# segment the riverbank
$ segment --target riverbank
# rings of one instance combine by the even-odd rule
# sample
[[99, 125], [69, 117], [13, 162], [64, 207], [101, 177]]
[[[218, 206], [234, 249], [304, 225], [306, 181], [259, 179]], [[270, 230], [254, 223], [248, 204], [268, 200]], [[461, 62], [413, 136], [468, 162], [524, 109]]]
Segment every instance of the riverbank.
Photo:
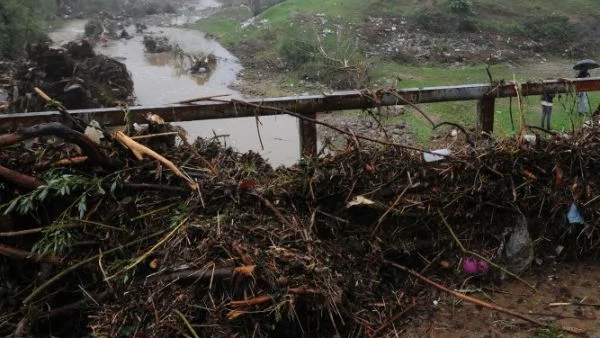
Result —
[[201, 337], [259, 336], [266, 337], [419, 337], [439, 334], [445, 337], [559, 337], [566, 332], [585, 332], [592, 338], [600, 332], [598, 273], [599, 234], [600, 177], [594, 174], [600, 150], [600, 123], [569, 139], [559, 136], [533, 144], [514, 139], [472, 146], [460, 141], [451, 145], [452, 156], [429, 161], [424, 153], [400, 147], [366, 144], [351, 138], [346, 146], [323, 157], [308, 159], [291, 167], [274, 169], [256, 153], [241, 153], [206, 138], [192, 143], [176, 142], [172, 127], [153, 118], [147, 129], [127, 131], [94, 141], [72, 128], [54, 123], [2, 136], [0, 202], [0, 336], [85, 336], [169, 337], [185, 334]]
[[[561, 51], [546, 47], [530, 36], [503, 28], [494, 30], [488, 27], [478, 32], [432, 32], [416, 26], [413, 19], [420, 8], [430, 6], [429, 2], [401, 8], [375, 1], [350, 1], [341, 9], [326, 1], [301, 4], [296, 1], [289, 1], [272, 7], [254, 18], [248, 9], [234, 5], [221, 7], [220, 11], [192, 26], [212, 34], [234, 54], [239, 57], [244, 69], [238, 91], [253, 95], [299, 95], [305, 93], [321, 93], [332, 87], [325, 81], [314, 79], [317, 69], [293, 64], [286, 58], [285, 49], [288, 41], [309, 49], [319, 39], [328, 55], [334, 55], [332, 44], [345, 44], [354, 39], [360, 42], [360, 51], [369, 67], [369, 80], [361, 86], [370, 88], [393, 87], [419, 87], [489, 82], [488, 67], [494, 81], [515, 80], [522, 82], [553, 78], [574, 77], [573, 65], [577, 58], [586, 55], [579, 45], [560, 43], [566, 48]], [[540, 114], [537, 99], [528, 98], [521, 110], [508, 100], [497, 100], [496, 134], [501, 138], [519, 133], [518, 122], [521, 117], [529, 124], [537, 125]], [[459, 123], [468, 129], [475, 127], [475, 102], [456, 102], [419, 106], [432, 120]], [[428, 121], [420, 117], [410, 108], [406, 108], [406, 115], [390, 120], [390, 124], [405, 123], [414, 135], [413, 140], [426, 146], [433, 145], [433, 139], [448, 132], [447, 130], [433, 131]], [[553, 115], [553, 130], [568, 131], [578, 127], [584, 121], [573, 113], [573, 97], [565, 97]], [[484, 18], [490, 16], [490, 25], [502, 26], [502, 21], [488, 11], [486, 6], [495, 6], [487, 1], [481, 1], [476, 9]], [[576, 15], [585, 21], [598, 5], [594, 3], [587, 14], [575, 8], [561, 8], [561, 15]], [[516, 25], [528, 25], [527, 18], [520, 15], [526, 9], [502, 8], [515, 14]], [[578, 29], [553, 17], [565, 30]], [[383, 15], [374, 8], [384, 8], [395, 15]], [[591, 100], [596, 103], [600, 98], [599, 94], [591, 93]], [[551, 16], [551, 8], [545, 8], [542, 12]], [[593, 30], [593, 22], [585, 28]], [[553, 44], [551, 36], [545, 43]], [[522, 7], [535, 4], [518, 4]], [[596, 42], [588, 39], [590, 46]], [[344, 120], [343, 113], [337, 120]]]

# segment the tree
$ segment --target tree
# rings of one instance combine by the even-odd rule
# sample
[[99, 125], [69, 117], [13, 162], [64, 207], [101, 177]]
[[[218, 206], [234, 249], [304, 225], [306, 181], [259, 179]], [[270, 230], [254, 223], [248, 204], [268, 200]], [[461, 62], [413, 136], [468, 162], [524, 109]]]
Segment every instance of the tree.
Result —
[[262, 5], [261, 0], [248, 0], [249, 4], [249, 7], [252, 12], [254, 16], [256, 16], [262, 12]]
[[0, 59], [5, 58], [15, 58], [22, 54], [26, 43], [35, 42], [45, 37], [44, 30], [44, 22], [48, 19], [54, 16], [55, 7], [54, 0], [0, 0]]

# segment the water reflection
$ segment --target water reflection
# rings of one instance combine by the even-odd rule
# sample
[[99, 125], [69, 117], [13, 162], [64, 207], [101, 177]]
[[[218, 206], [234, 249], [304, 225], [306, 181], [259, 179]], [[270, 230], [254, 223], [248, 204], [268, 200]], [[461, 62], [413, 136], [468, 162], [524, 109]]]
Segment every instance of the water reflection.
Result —
[[166, 53], [155, 53], [153, 54], [146, 54], [145, 57], [148, 63], [151, 65], [159, 67], [163, 67], [168, 66], [171, 62], [172, 56]]
[[173, 53], [154, 53], [152, 54], [148, 53], [144, 55], [148, 64], [157, 67], [172, 67], [173, 73], [175, 77], [190, 76], [195, 81], [198, 86], [202, 86], [207, 83], [212, 73], [212, 70], [204, 73], [190, 73], [191, 63], [184, 58], [175, 56]]
[[[195, 54], [213, 53], [218, 59], [215, 69], [206, 74], [189, 74], [186, 65], [190, 60], [174, 58], [171, 53], [155, 54], [144, 53], [143, 35], [135, 35], [131, 40], [118, 40], [110, 41], [107, 46], [98, 46], [96, 52], [121, 59], [131, 73], [138, 104], [143, 105], [160, 105], [205, 96], [228, 94], [234, 98], [243, 98], [240, 93], [229, 87], [236, 82], [237, 74], [242, 68], [235, 57], [215, 41], [207, 38], [203, 32], [173, 27], [149, 27], [149, 31], [169, 37], [170, 41], [179, 45], [186, 53]], [[299, 154], [299, 144], [296, 119], [288, 116], [262, 117], [260, 131], [265, 149], [261, 150], [254, 118], [227, 119], [186, 122], [180, 124], [188, 131], [190, 139], [198, 137], [213, 137], [213, 131], [217, 134], [228, 134], [227, 143], [241, 151], [255, 150], [268, 159], [272, 165], [291, 165], [297, 161]], [[86, 20], [71, 21], [59, 30], [51, 33], [51, 37], [58, 45], [82, 37]]]

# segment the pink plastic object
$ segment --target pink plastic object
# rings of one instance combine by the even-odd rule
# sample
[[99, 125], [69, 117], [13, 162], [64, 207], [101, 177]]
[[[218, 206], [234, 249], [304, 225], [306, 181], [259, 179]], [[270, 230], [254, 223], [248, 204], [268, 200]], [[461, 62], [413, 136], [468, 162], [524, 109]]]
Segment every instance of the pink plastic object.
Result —
[[487, 273], [489, 269], [489, 265], [488, 264], [485, 260], [473, 258], [474, 257], [468, 257], [463, 259], [462, 263], [462, 267], [463, 271], [469, 274], [483, 274]]
[[470, 274], [474, 274], [478, 273], [479, 270], [477, 262], [474, 258], [468, 257], [469, 258], [464, 258], [462, 262], [462, 267], [463, 271]]
[[478, 272], [482, 274], [488, 273], [489, 267], [488, 263], [484, 260], [479, 259], [477, 263]]

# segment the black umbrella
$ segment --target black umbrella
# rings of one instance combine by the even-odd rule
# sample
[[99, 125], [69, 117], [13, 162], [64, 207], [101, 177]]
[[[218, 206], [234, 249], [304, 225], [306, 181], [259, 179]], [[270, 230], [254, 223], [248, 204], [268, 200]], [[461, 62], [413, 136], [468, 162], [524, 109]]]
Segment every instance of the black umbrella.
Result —
[[592, 69], [599, 68], [600, 66], [597, 62], [591, 59], [585, 59], [577, 62], [573, 67], [574, 70], [588, 70]]

